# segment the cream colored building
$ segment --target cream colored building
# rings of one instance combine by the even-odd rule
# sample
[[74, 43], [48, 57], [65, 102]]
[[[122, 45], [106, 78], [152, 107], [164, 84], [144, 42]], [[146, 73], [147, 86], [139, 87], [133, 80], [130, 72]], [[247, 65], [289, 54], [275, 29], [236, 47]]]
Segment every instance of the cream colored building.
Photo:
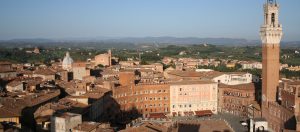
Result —
[[194, 115], [196, 111], [210, 110], [214, 113], [216, 114], [217, 112], [218, 99], [217, 96], [218, 91], [218, 87], [217, 83], [209, 81], [180, 81], [182, 82], [178, 82], [170, 84], [170, 110], [171, 114], [176, 115], [184, 116], [186, 112], [193, 112]]
[[108, 53], [100, 54], [95, 56], [95, 65], [97, 66], [101, 64], [101, 65], [106, 66], [111, 66], [112, 62], [111, 61], [112, 57], [111, 50], [108, 50]]
[[15, 92], [18, 91], [16, 92], [20, 91], [19, 92], [24, 90], [24, 87], [23, 82], [19, 81], [13, 81], [9, 83], [8, 83], [6, 87], [6, 90], [10, 92]]
[[84, 62], [75, 62], [77, 63], [73, 63], [72, 67], [73, 75], [73, 79], [82, 80], [84, 79], [82, 78], [90, 75], [90, 70], [86, 68], [86, 63]]
[[67, 113], [60, 113], [52, 116], [51, 119], [51, 132], [70, 132], [72, 128], [76, 127], [77, 125], [82, 123], [82, 116], [79, 114], [71, 113], [65, 112]]
[[252, 82], [252, 74], [248, 73], [240, 72], [232, 72], [230, 73], [225, 73], [222, 75], [216, 77], [212, 79], [215, 83], [216, 82], [222, 83], [228, 85], [232, 85], [247, 84]]

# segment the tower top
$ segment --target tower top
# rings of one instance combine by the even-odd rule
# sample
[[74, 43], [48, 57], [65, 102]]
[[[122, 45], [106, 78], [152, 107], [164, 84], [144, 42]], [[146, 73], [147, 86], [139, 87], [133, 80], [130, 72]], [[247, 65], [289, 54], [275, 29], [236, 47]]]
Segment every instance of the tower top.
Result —
[[277, 1], [275, 0], [267, 0], [267, 4], [277, 4]]
[[277, 0], [266, 0], [265, 6], [274, 7], [279, 7], [278, 2], [277, 4]]
[[279, 44], [282, 36], [282, 26], [279, 22], [279, 5], [276, 0], [266, 0], [266, 2], [264, 5], [264, 23], [261, 28], [261, 38], [264, 44]]

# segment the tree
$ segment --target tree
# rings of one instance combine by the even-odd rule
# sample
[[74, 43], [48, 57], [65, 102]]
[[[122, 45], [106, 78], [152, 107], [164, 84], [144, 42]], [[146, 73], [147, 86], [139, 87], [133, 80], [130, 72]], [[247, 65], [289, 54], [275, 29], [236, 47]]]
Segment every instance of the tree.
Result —
[[101, 64], [98, 65], [99, 68], [103, 68], [105, 66]]

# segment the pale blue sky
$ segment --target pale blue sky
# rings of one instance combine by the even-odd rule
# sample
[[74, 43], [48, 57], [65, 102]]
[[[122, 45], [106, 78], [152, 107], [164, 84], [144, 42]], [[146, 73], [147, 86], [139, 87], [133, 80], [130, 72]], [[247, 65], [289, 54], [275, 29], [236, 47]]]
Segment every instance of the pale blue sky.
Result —
[[[29, 38], [91, 38], [100, 36], [115, 37], [134, 37], [157, 36], [192, 37], [224, 37], [254, 39], [259, 39], [259, 28], [263, 21], [263, 11], [262, 7], [265, 0], [0, 0], [0, 39]], [[300, 40], [300, 0], [278, 0], [281, 6], [280, 21], [283, 25], [284, 29], [284, 39], [287, 41]]]

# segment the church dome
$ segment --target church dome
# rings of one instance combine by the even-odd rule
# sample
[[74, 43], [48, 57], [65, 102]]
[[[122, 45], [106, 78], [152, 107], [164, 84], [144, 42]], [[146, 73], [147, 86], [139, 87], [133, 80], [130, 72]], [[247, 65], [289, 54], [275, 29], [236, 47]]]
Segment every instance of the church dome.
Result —
[[68, 70], [70, 70], [72, 67], [73, 60], [70, 56], [69, 52], [67, 52], [66, 55], [63, 60], [62, 65], [63, 69]]

